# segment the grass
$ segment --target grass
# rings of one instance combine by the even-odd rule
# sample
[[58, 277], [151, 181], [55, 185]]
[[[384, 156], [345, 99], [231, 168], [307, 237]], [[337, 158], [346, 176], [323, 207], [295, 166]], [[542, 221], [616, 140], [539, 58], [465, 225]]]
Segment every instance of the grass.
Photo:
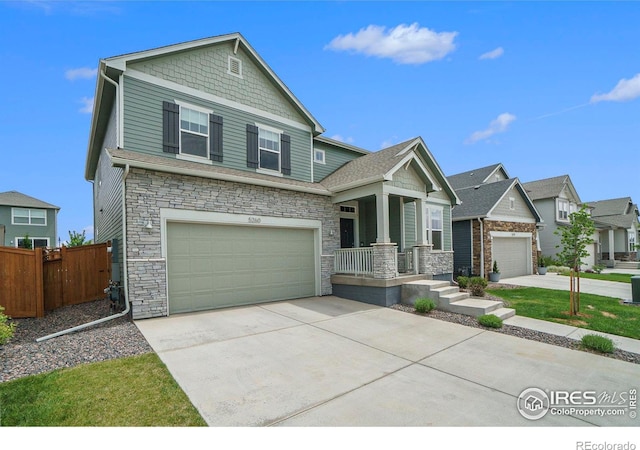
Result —
[[125, 426], [206, 426], [205, 422], [155, 353], [84, 365], [26, 377], [0, 384], [0, 426], [100, 426], [106, 427]]
[[[618, 282], [631, 283], [631, 277], [634, 276], [630, 274], [616, 273], [594, 273], [580, 272], [580, 278], [586, 278], [600, 280]], [[569, 276], [569, 274], [560, 274], [562, 275]]]
[[539, 319], [632, 338], [640, 340], [640, 307], [620, 304], [618, 299], [591, 294], [581, 293], [580, 298], [580, 311], [578, 315], [573, 317], [569, 315], [569, 291], [564, 291], [527, 287], [512, 289], [490, 289], [488, 292], [507, 301], [510, 307], [515, 309], [517, 315]]

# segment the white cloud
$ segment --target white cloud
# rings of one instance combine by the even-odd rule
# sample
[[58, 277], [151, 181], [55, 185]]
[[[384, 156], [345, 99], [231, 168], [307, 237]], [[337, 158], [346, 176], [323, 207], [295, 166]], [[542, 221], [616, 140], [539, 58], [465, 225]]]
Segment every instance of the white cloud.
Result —
[[330, 138], [334, 140], [346, 143], [353, 143], [354, 141], [355, 140], [351, 137], [346, 137], [345, 139], [342, 135], [338, 134], [331, 136]]
[[84, 105], [78, 111], [82, 113], [91, 114], [93, 111], [94, 97], [89, 98], [85, 97], [81, 97], [80, 102]]
[[516, 120], [516, 116], [509, 113], [502, 113], [495, 119], [491, 121], [488, 128], [484, 130], [474, 132], [470, 137], [465, 140], [465, 144], [472, 144], [478, 142], [478, 141], [487, 139], [495, 134], [504, 132], [508, 129], [509, 124]]
[[82, 232], [84, 232], [88, 239], [93, 239], [94, 233], [94, 226], [92, 225], [86, 225], [82, 230]]
[[496, 59], [503, 55], [504, 51], [502, 47], [499, 47], [491, 51], [487, 52], [483, 54], [479, 57], [480, 60], [491, 59]]
[[592, 96], [590, 102], [595, 103], [602, 101], [615, 101], [619, 102], [624, 101], [629, 101], [634, 99], [640, 97], [640, 72], [630, 79], [621, 79], [615, 87], [609, 92], [605, 94], [596, 94]]
[[424, 27], [420, 28], [416, 22], [408, 26], [403, 23], [387, 31], [385, 26], [370, 25], [366, 28], [362, 28], [356, 33], [336, 36], [325, 48], [338, 51], [351, 51], [381, 58], [389, 58], [400, 64], [420, 64], [444, 58], [448, 54], [455, 50], [456, 46], [453, 42], [458, 32], [436, 32]]
[[97, 68], [92, 69], [87, 67], [80, 67], [82, 68], [70, 69], [65, 72], [65, 78], [71, 81], [74, 81], [78, 79], [91, 79], [95, 77], [97, 73]]

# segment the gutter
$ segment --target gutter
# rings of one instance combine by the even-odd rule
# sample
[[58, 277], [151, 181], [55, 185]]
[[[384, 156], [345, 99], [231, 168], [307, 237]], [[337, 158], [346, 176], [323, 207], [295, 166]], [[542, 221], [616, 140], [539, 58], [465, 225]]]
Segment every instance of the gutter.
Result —
[[124, 199], [126, 178], [129, 172], [129, 166], [127, 165], [123, 173], [122, 188], [123, 199], [122, 203], [123, 217], [123, 235], [125, 238], [122, 239], [123, 247], [123, 288], [125, 299], [125, 308], [122, 312], [99, 319], [74, 327], [44, 336], [36, 339], [36, 342], [40, 342], [81, 330], [127, 315], [130, 311], [130, 306], [128, 292], [128, 283], [127, 268], [126, 244], [126, 212]]

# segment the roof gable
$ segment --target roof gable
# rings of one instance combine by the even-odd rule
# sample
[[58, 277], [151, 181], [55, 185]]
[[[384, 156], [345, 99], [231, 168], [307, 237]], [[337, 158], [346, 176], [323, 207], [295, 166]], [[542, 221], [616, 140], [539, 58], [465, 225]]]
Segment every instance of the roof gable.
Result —
[[432, 191], [441, 189], [445, 191], [453, 204], [458, 203], [458, 198], [431, 154], [421, 138], [415, 138], [379, 151], [373, 152], [351, 161], [323, 179], [322, 184], [328, 189], [334, 192], [338, 192], [376, 182], [387, 181], [392, 181], [395, 173], [403, 167], [412, 167], [425, 184], [428, 190]]
[[494, 182], [496, 174], [502, 180], [509, 179], [508, 173], [501, 163], [497, 163], [492, 165], [449, 176], [448, 180], [454, 189], [458, 190], [459, 189], [471, 187], [490, 182]]
[[59, 207], [21, 193], [16, 191], [9, 191], [0, 193], [0, 205], [5, 206], [34, 208], [49, 209], [54, 209], [59, 210]]
[[490, 216], [493, 211], [506, 195], [514, 189], [518, 192], [537, 222], [542, 221], [541, 217], [517, 178], [512, 178], [491, 183], [487, 183], [456, 190], [456, 192], [461, 200], [461, 204], [456, 206], [451, 213], [454, 220], [467, 220], [471, 218], [482, 218]]
[[555, 198], [560, 197], [564, 190], [568, 198], [578, 204], [582, 203], [578, 194], [568, 174], [559, 176], [523, 183], [523, 186], [530, 198], [535, 201], [536, 200]]

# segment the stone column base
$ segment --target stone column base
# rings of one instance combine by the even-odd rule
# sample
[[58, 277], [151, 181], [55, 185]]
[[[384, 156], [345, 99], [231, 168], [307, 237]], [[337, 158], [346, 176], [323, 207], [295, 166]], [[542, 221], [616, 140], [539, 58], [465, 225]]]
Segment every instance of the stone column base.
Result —
[[377, 279], [386, 279], [395, 278], [397, 275], [397, 244], [393, 243], [377, 243], [372, 244], [373, 252], [373, 277]]

